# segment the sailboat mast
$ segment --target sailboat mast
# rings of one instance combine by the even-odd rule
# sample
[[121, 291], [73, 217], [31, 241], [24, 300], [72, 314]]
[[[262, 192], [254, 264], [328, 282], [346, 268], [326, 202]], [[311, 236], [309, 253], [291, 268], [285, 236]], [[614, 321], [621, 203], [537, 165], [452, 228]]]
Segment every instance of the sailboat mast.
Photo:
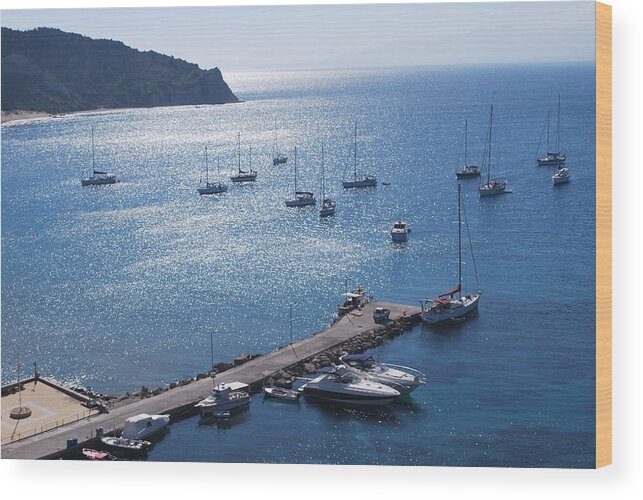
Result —
[[279, 155], [278, 145], [277, 138], [277, 119], [275, 116], [275, 149], [276, 157], [280, 156]]
[[546, 154], [548, 154], [550, 150], [549, 144], [550, 142], [550, 138], [549, 140], [550, 134], [550, 113], [548, 110], [547, 115], [547, 124], [546, 128], [547, 148]]
[[458, 267], [458, 288], [461, 292], [462, 280], [462, 260], [461, 229], [461, 186], [458, 182], [458, 252], [459, 256]]
[[492, 134], [493, 112], [493, 105], [491, 105], [490, 117], [489, 130], [489, 144], [488, 169], [487, 184], [490, 184], [491, 158], [492, 158], [491, 152], [492, 144]]
[[357, 162], [357, 123], [355, 124], [354, 135], [354, 180], [358, 179], [357, 178], [356, 168]]
[[322, 141], [321, 157], [322, 171], [322, 201], [324, 200], [325, 196], [325, 188], [324, 167], [324, 145]]
[[206, 185], [209, 185], [209, 176], [208, 161], [207, 144], [205, 147], [205, 154], [206, 172]]
[[467, 163], [467, 148], [468, 128], [468, 122], [469, 121], [465, 120], [465, 133], [464, 142], [465, 140], [464, 149], [464, 166], [466, 169]]
[[94, 136], [94, 128], [92, 125], [92, 170], [94, 173], [95, 169], [95, 155]]
[[240, 138], [240, 131], [238, 134], [238, 169], [239, 175], [241, 172], [241, 157]]
[[560, 151], [560, 93], [558, 96], [558, 100], [557, 121], [557, 141], [556, 152], [559, 153]]
[[294, 158], [294, 170], [295, 176], [294, 174], [295, 186], [295, 193], [297, 190], [297, 148], [295, 145]]

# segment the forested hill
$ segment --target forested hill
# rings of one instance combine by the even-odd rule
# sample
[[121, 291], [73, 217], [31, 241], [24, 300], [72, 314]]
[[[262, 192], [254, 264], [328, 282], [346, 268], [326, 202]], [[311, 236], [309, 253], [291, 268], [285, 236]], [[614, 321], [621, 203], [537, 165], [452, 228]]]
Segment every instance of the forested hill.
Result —
[[51, 28], [40, 28], [28, 31], [18, 31], [2, 27], [1, 39], [1, 107], [3, 111], [23, 110], [56, 113], [105, 108], [147, 107], [177, 105], [230, 103], [239, 101], [224, 81], [218, 68], [204, 70], [191, 63], [152, 51], [140, 51], [129, 47], [118, 41], [92, 39], [88, 37]]

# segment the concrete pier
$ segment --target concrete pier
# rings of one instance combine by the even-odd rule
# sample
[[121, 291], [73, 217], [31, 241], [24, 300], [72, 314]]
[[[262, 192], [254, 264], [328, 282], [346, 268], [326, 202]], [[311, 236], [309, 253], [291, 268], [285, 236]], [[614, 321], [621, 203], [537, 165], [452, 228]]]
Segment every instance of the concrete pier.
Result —
[[[126, 418], [142, 413], [179, 415], [190, 411], [195, 403], [206, 397], [214, 385], [209, 377], [169, 390], [158, 395], [137, 401], [115, 409], [108, 414], [102, 414], [19, 441], [2, 446], [2, 458], [33, 459], [49, 457], [63, 451], [69, 438], [77, 436], [79, 444], [95, 437], [97, 428], [103, 428], [106, 433], [122, 428]], [[386, 329], [386, 325], [373, 322], [373, 312], [376, 307], [385, 307], [391, 311], [390, 321], [395, 322], [404, 317], [411, 318], [417, 317], [421, 311], [419, 307], [383, 302], [373, 302], [343, 317], [328, 328], [309, 337], [225, 371], [216, 377], [216, 383], [238, 381], [243, 382], [257, 388], [270, 376], [330, 349], [366, 332]]]

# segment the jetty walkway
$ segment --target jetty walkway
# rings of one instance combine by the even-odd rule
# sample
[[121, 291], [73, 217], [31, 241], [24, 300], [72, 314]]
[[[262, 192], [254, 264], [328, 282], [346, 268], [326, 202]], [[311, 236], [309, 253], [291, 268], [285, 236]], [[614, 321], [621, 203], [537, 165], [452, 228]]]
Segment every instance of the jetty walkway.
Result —
[[[96, 429], [101, 428], [107, 433], [121, 429], [126, 418], [142, 413], [180, 415], [192, 410], [193, 405], [208, 395], [213, 385], [212, 379], [208, 377], [114, 409], [109, 414], [100, 414], [44, 433], [2, 446], [2, 459], [33, 459], [49, 457], [65, 450], [67, 439], [75, 436], [82, 443], [96, 437]], [[325, 330], [234, 367], [216, 376], [216, 383], [237, 381], [249, 384], [252, 388], [258, 388], [270, 376], [315, 356], [367, 332], [385, 329], [386, 325], [373, 322], [373, 312], [377, 306], [391, 310], [390, 322], [394, 324], [403, 317], [412, 318], [417, 317], [421, 311], [419, 307], [385, 302], [371, 302], [359, 310], [346, 315]]]

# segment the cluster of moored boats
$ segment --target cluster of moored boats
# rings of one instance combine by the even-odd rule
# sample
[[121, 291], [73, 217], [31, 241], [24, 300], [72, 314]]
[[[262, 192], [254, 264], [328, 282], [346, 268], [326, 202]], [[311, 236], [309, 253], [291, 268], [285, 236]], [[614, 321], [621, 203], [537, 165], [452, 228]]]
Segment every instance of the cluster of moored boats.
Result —
[[[490, 110], [490, 115], [482, 163], [482, 167], [468, 162], [468, 121], [465, 120], [464, 135], [464, 164], [456, 172], [456, 178], [461, 179], [481, 177], [482, 171], [486, 167], [487, 174], [485, 182], [481, 182], [478, 189], [481, 197], [490, 196], [512, 192], [508, 188], [506, 179], [491, 178], [492, 162], [492, 152], [493, 104]], [[536, 163], [540, 166], [554, 166], [558, 169], [552, 176], [553, 185], [565, 184], [571, 180], [571, 172], [565, 165], [566, 155], [560, 151], [560, 94], [558, 100], [556, 139], [556, 145], [555, 149], [550, 148], [550, 113], [548, 112], [536, 153]], [[542, 140], [546, 133], [546, 150], [544, 155], [540, 155]]]

